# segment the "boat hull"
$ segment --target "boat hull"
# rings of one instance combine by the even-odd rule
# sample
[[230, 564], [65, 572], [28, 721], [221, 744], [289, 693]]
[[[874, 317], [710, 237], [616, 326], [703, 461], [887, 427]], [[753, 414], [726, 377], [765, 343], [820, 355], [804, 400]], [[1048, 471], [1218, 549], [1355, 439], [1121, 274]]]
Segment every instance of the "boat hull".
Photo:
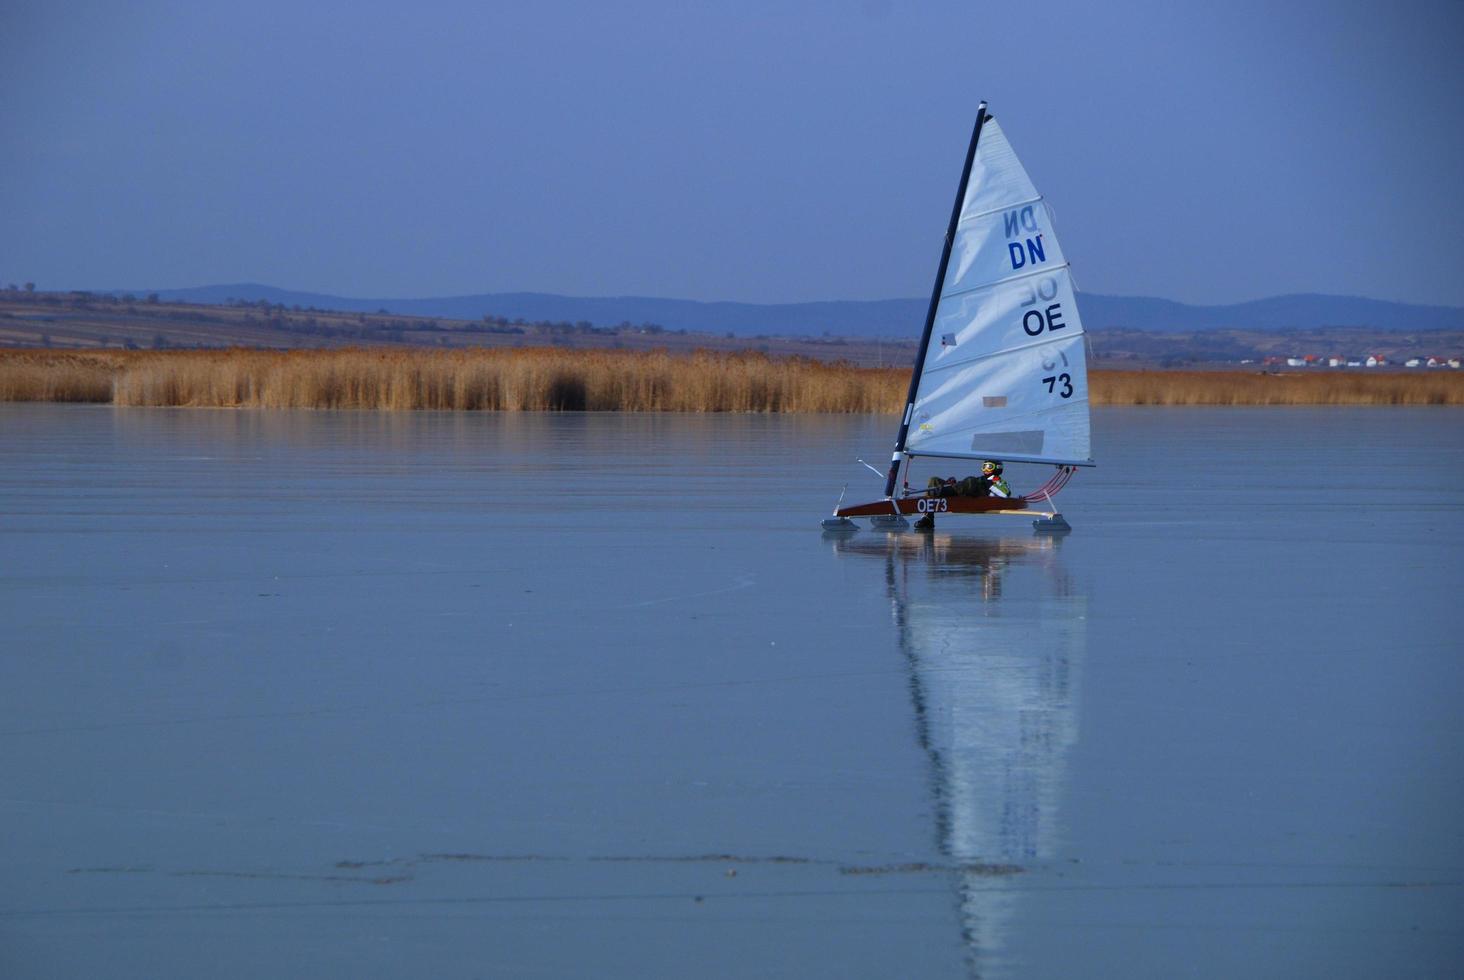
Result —
[[841, 507], [835, 511], [835, 517], [869, 517], [892, 514], [897, 506], [899, 514], [911, 516], [920, 516], [928, 514], [969, 514], [1021, 512], [1028, 510], [1028, 501], [1022, 498], [978, 497], [962, 497], [958, 496], [935, 498], [921, 496], [883, 500]]

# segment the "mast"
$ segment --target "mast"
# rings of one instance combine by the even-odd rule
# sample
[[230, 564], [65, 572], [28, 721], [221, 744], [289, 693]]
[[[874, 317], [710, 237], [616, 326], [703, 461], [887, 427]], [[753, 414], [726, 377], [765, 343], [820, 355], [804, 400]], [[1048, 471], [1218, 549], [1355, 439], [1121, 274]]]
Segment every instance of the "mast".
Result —
[[901, 464], [906, 458], [905, 447], [921, 376], [927, 354], [941, 295], [982, 127], [985, 120], [987, 103], [983, 100], [978, 107], [978, 111], [945, 239], [936, 279], [914, 365], [901, 424], [887, 477], [885, 498], [893, 498]]

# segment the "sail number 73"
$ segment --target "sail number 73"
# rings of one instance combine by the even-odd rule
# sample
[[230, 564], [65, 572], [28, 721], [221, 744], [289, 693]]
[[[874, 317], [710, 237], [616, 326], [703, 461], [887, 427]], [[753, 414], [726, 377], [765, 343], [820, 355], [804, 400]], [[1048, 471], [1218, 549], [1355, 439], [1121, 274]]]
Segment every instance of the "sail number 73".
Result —
[[1071, 376], [1066, 373], [1057, 375], [1041, 379], [1041, 383], [1045, 384], [1049, 393], [1056, 393], [1062, 398], [1070, 398], [1074, 391], [1071, 381]]

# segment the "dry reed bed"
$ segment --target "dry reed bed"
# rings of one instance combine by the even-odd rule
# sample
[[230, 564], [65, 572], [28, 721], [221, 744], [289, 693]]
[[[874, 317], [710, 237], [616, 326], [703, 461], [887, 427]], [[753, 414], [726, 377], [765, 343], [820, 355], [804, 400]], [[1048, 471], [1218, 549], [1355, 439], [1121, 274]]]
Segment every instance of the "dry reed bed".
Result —
[[273, 352], [256, 350], [108, 352], [0, 351], [0, 400], [99, 401], [131, 406], [288, 407], [389, 410], [535, 410], [846, 413], [876, 413], [897, 405], [906, 383], [899, 373], [794, 358], [776, 359], [753, 353], [699, 353], [675, 356], [663, 352], [573, 351], [551, 348], [442, 351], [363, 349]]
[[1095, 371], [1090, 377], [1094, 405], [1253, 406], [1360, 405], [1464, 405], [1464, 374], [1450, 370], [1419, 371], [1411, 373], [1383, 372], [1364, 373], [1312, 369], [1302, 372], [1271, 373], [1236, 371]]
[[[76, 401], [138, 406], [289, 407], [385, 410], [575, 410], [608, 411], [897, 413], [901, 408], [909, 369], [861, 368], [797, 358], [774, 359], [757, 353], [671, 355], [663, 352], [573, 351], [551, 348], [443, 351], [380, 349], [269, 351], [242, 349], [199, 351], [0, 351], [0, 401]], [[1090, 378], [1094, 405], [1464, 405], [1464, 376], [1451, 371], [1419, 374], [1301, 373], [1273, 375], [1242, 372], [1095, 371]]]

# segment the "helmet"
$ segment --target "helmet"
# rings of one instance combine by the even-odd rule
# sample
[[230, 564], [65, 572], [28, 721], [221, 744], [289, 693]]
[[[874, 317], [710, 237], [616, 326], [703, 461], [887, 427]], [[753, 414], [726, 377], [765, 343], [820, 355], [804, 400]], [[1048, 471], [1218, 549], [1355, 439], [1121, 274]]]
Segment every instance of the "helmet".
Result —
[[982, 467], [983, 474], [1000, 476], [1003, 472], [1003, 464], [999, 461], [988, 460], [983, 462]]

